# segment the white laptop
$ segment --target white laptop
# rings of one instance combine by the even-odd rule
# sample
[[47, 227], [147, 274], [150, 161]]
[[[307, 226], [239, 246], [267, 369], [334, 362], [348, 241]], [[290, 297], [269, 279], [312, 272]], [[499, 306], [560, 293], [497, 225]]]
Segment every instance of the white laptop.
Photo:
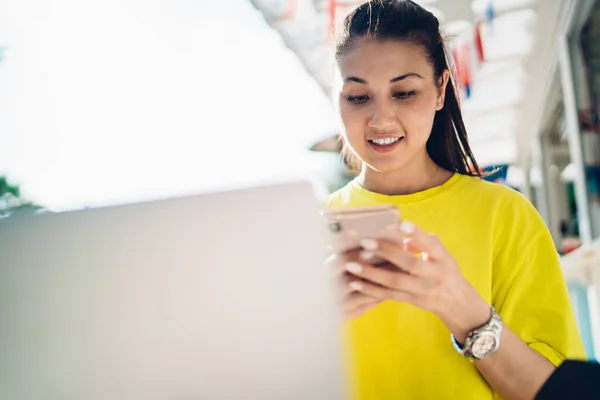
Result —
[[312, 187], [309, 183], [291, 183], [214, 194], [47, 215], [16, 216], [0, 220], [0, 399], [29, 400], [274, 399], [333, 400], [345, 397], [342, 384], [338, 316], [329, 275], [322, 263], [324, 231]]

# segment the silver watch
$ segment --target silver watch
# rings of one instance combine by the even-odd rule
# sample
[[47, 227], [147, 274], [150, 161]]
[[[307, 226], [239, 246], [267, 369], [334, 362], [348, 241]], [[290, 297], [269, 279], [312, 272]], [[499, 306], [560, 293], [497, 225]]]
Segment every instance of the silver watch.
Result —
[[493, 354], [498, 348], [500, 344], [500, 338], [503, 326], [503, 321], [500, 315], [496, 312], [494, 308], [490, 306], [491, 312], [491, 318], [483, 325], [475, 329], [468, 334], [464, 344], [460, 344], [452, 334], [451, 337], [452, 342], [457, 351], [470, 361], [481, 360]]

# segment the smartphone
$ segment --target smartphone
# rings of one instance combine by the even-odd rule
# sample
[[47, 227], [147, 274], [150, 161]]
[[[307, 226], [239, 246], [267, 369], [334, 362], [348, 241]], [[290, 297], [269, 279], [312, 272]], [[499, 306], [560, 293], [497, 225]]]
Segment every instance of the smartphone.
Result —
[[360, 249], [360, 240], [367, 238], [372, 238], [383, 239], [387, 238], [394, 239], [398, 237], [397, 233], [401, 220], [401, 214], [398, 208], [392, 205], [382, 205], [378, 206], [364, 207], [338, 210], [330, 210], [322, 211], [322, 215], [325, 217], [330, 235], [330, 241], [331, 251], [335, 254], [340, 254], [351, 250]]

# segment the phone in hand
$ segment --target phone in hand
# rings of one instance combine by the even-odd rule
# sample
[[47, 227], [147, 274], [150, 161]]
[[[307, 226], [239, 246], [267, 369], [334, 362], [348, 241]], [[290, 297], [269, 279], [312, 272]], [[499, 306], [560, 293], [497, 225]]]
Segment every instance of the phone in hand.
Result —
[[[362, 239], [368, 238], [383, 239], [397, 239], [401, 218], [401, 214], [398, 208], [392, 205], [375, 206], [335, 210], [328, 210], [321, 212], [327, 222], [330, 240], [331, 251], [335, 254], [341, 254], [348, 251], [360, 249], [361, 247], [360, 243]], [[371, 263], [379, 263], [381, 260], [372, 260]]]

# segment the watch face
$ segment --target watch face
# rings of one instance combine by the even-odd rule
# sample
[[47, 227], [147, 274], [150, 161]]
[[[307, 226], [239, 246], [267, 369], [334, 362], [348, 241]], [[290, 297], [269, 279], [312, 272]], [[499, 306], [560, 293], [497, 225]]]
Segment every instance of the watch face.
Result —
[[496, 349], [496, 338], [494, 334], [490, 332], [484, 332], [477, 336], [474, 340], [471, 348], [471, 352], [475, 358], [484, 358]]

